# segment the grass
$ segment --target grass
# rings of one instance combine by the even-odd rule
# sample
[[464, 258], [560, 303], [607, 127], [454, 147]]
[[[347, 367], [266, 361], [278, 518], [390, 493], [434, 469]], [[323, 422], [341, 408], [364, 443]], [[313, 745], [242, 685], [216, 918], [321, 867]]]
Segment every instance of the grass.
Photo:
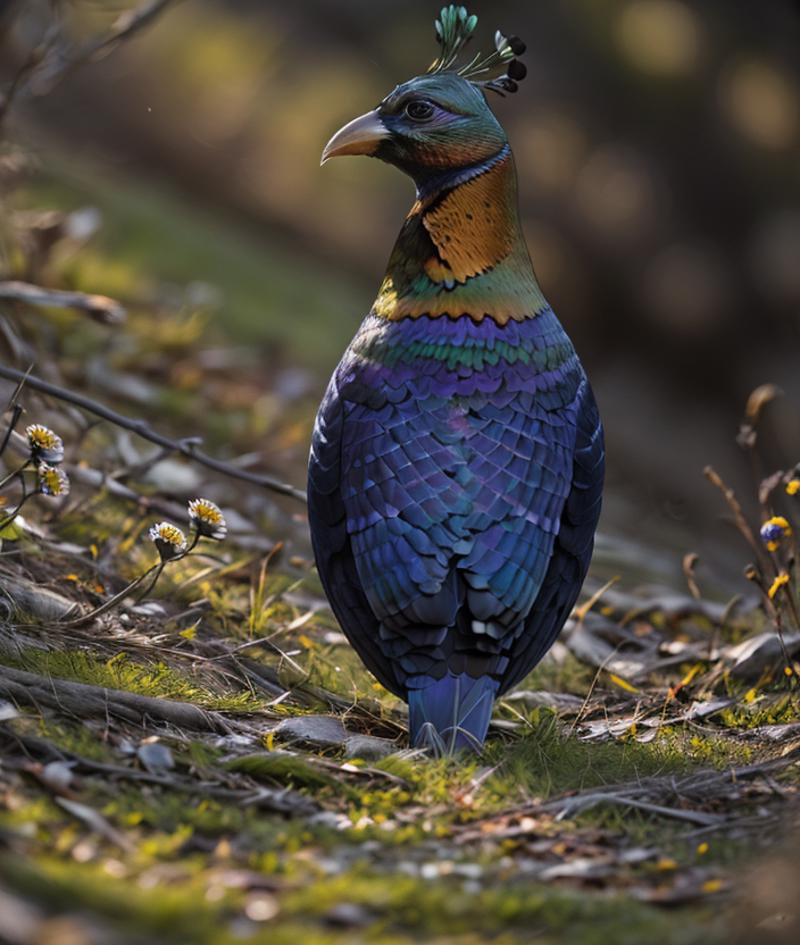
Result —
[[[746, 700], [742, 703], [723, 710], [720, 714], [721, 721], [728, 727], [738, 729], [751, 729], [766, 725], [775, 725], [797, 723], [800, 719], [800, 696], [797, 692], [772, 694], [768, 693], [759, 696], [756, 688], [751, 688], [745, 694]], [[752, 695], [752, 701], [747, 701], [747, 697]]]
[[496, 782], [498, 792], [546, 799], [566, 791], [576, 791], [666, 774], [684, 773], [692, 763], [679, 747], [662, 738], [647, 744], [641, 744], [631, 739], [600, 742], [586, 742], [566, 733], [555, 714], [546, 710], [534, 710], [530, 730], [509, 744], [497, 744], [486, 760], [499, 766]]
[[[757, 810], [778, 811], [783, 801], [766, 783], [744, 782], [696, 804], [702, 812], [723, 813], [737, 829], [710, 834], [707, 852], [685, 824], [611, 804], [563, 820], [537, 805], [583, 791], [710, 771], [774, 757], [783, 749], [740, 737], [745, 729], [800, 720], [800, 702], [779, 680], [741, 687], [741, 701], [699, 725], [676, 722], [641, 742], [642, 730], [586, 742], [581, 721], [621, 718], [635, 710], [677, 715], [684, 705], [668, 695], [687, 672], [674, 666], [624, 690], [573, 656], [543, 662], [522, 688], [589, 696], [583, 711], [528, 709], [522, 701], [501, 703], [496, 718], [506, 725], [478, 759], [436, 760], [401, 751], [367, 765], [334, 748], [274, 750], [264, 718], [334, 711], [353, 732], [394, 737], [404, 723], [397, 700], [373, 681], [349, 646], [335, 642], [336, 622], [319, 605], [320, 581], [296, 555], [307, 554], [302, 513], [266, 513], [264, 498], [211, 479], [228, 506], [287, 548], [266, 561], [262, 551], [230, 540], [204, 573], [178, 566], [157, 588], [169, 613], [191, 606], [192, 634], [180, 637], [181, 619], [133, 614], [100, 639], [94, 626], [63, 639], [55, 626], [26, 626], [27, 639], [42, 639], [0, 659], [41, 675], [186, 702], [227, 714], [232, 732], [205, 736], [112, 717], [91, 721], [28, 707], [1, 726], [5, 755], [0, 773], [0, 835], [12, 853], [0, 860], [0, 891], [10, 891], [53, 916], [89, 916], [109, 945], [157, 941], [170, 945], [406, 943], [424, 941], [460, 945], [568, 942], [572, 945], [720, 942], [730, 938], [714, 888], [773, 834], [757, 820]], [[148, 379], [155, 399], [140, 409], [159, 424], [189, 419], [231, 452], [259, 452], [266, 465], [280, 448], [304, 452], [312, 405], [276, 403], [272, 425], [255, 418], [254, 393], [268, 387], [268, 378], [244, 371], [213, 383], [193, 362], [204, 339], [269, 350], [268, 364], [327, 365], [357, 320], [330, 322], [330, 310], [359, 311], [348, 280], [323, 270], [317, 285], [298, 278], [307, 261], [278, 246], [280, 234], [254, 234], [185, 205], [174, 192], [69, 166], [59, 157], [17, 198], [20, 205], [99, 206], [104, 214], [103, 232], [56, 271], [62, 283], [121, 296], [132, 305], [129, 325], [113, 334], [70, 315], [47, 313], [16, 326], [29, 343], [39, 343], [68, 377], [81, 378], [85, 359], [106, 358], [108, 370]], [[71, 596], [97, 601], [109, 592], [97, 586], [98, 574], [136, 574], [154, 554], [144, 536], [152, 516], [146, 502], [155, 490], [127, 471], [123, 480], [142, 494], [142, 503], [123, 503], [76, 488], [67, 512], [42, 504], [30, 516], [45, 526], [47, 538], [4, 548], [9, 565], [53, 587], [76, 570]], [[67, 444], [71, 457], [107, 470], [117, 467], [117, 443], [104, 425]], [[152, 782], [135, 749], [153, 736], [170, 746], [176, 766]], [[49, 764], [60, 750], [116, 767], [115, 775], [76, 765], [66, 790]], [[645, 619], [669, 642], [710, 626], [655, 613]], [[705, 665], [680, 698], [739, 693], [740, 685], [724, 678], [704, 689]], [[127, 847], [61, 806], [65, 797], [94, 812], [126, 838]], [[197, 292], [174, 292], [199, 274], [222, 290], [222, 303], [197, 303]], [[534, 867], [543, 863], [577, 868], [571, 879], [534, 882]], [[256, 666], [278, 691], [259, 697], [250, 690], [245, 670]], [[260, 895], [274, 907], [274, 918], [256, 922], [247, 909]], [[639, 900], [674, 894], [683, 903], [670, 912]], [[796, 774], [789, 767], [774, 780], [788, 796], [796, 792]], [[757, 614], [736, 626], [741, 637], [765, 627]], [[284, 797], [289, 814], [255, 805], [266, 798]], [[609, 864], [599, 878], [580, 874], [581, 862]], [[645, 848], [654, 855], [639, 865], [623, 855]], [[38, 756], [32, 735], [51, 744]]]
[[[228, 763], [229, 770], [244, 773], [258, 780], [264, 780], [281, 785], [305, 787], [314, 790], [329, 788], [337, 790], [347, 789], [340, 781], [298, 757], [274, 751], [242, 756]], [[356, 792], [348, 792], [354, 796]]]
[[27, 648], [11, 656], [7, 655], [1, 658], [7, 665], [39, 674], [112, 689], [117, 689], [145, 696], [191, 702], [205, 709], [232, 712], [255, 712], [263, 709], [265, 703], [247, 692], [213, 692], [166, 663], [155, 660], [139, 662], [122, 652], [109, 659], [102, 659], [81, 650], [48, 650]]
[[[314, 261], [315, 279], [297, 278], [309, 265], [308, 255], [286, 249], [279, 233], [254, 232], [221, 215], [191, 206], [166, 186], [127, 178], [123, 185], [100, 167], [77, 166], [54, 153], [41, 174], [15, 197], [17, 205], [24, 207], [56, 206], [69, 211], [90, 205], [103, 212], [103, 231], [65, 266], [62, 277], [75, 288], [145, 302], [161, 293], [163, 286], [195, 284], [199, 274], [212, 289], [206, 309], [212, 322], [231, 340], [284, 352], [287, 363], [330, 370], [332, 350], [343, 350], [369, 303], [369, 293], [360, 292], [338, 272]], [[160, 334], [182, 327], [173, 317], [160, 330]], [[183, 320], [196, 318], [190, 295]], [[353, 313], [351, 318], [331, 318], [331, 312]]]
[[[321, 876], [281, 896], [278, 916], [265, 927], [239, 925], [238, 933], [231, 921], [247, 899], [236, 887], [209, 886], [210, 879], [187, 865], [153, 896], [146, 872], [136, 881], [116, 879], [104, 866], [68, 864], [53, 858], [42, 858], [35, 866], [4, 857], [0, 859], [0, 876], [13, 890], [27, 894], [54, 911], [69, 910], [75, 901], [84, 903], [101, 922], [119, 930], [134, 928], [161, 941], [217, 945], [308, 942], [333, 944], [358, 941], [361, 933], [348, 929], [338, 931], [327, 917], [349, 914], [365, 927], [370, 943], [389, 945], [440, 936], [448, 942], [475, 943], [501, 935], [506, 943], [530, 941], [532, 932], [543, 945], [560, 941], [566, 932], [572, 945], [600, 945], [611, 940], [622, 945], [637, 945], [647, 939], [663, 945], [721, 941], [718, 921], [700, 910], [678, 931], [664, 912], [615, 897], [588, 897], [521, 882], [508, 882], [501, 887], [477, 891], [468, 883], [454, 879], [434, 883], [414, 876], [380, 876], [357, 867], [331, 879]], [[219, 890], [209, 897], [209, 889]]]
[[417, 936], [477, 934], [491, 938], [511, 929], [528, 938], [535, 929], [537, 939], [545, 941], [568, 932], [570, 942], [579, 945], [612, 941], [633, 945], [649, 939], [663, 943], [700, 941], [699, 929], [684, 929], [679, 939], [664, 916], [650, 908], [626, 902], [621, 917], [622, 901], [616, 897], [594, 898], [550, 890], [530, 882], [509, 880], [500, 887], [476, 889], [475, 884], [453, 878], [433, 883], [417, 876], [380, 877], [360, 868], [340, 876], [317, 882], [309, 888], [288, 897], [287, 910], [290, 914], [323, 915], [343, 903], [360, 906], [378, 920], [379, 927], [408, 930]]

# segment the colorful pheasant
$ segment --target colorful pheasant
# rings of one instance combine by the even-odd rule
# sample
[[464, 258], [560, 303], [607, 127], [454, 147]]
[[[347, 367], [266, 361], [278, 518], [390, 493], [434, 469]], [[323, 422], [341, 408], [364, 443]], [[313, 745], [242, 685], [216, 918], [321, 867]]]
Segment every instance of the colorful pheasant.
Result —
[[316, 420], [309, 467], [309, 516], [317, 565], [332, 608], [354, 648], [382, 684], [409, 703], [410, 743], [443, 753], [482, 748], [495, 699], [524, 678], [552, 645], [574, 605], [588, 567], [600, 508], [604, 469], [603, 434], [593, 394], [575, 350], [537, 284], [521, 231], [514, 163], [505, 134], [488, 106], [484, 91], [513, 92], [524, 74], [522, 41], [496, 33], [496, 52], [458, 68], [457, 61], [477, 22], [463, 7], [448, 6], [435, 24], [441, 53], [427, 73], [398, 86], [375, 109], [344, 126], [325, 147], [323, 161], [338, 155], [367, 154], [393, 164], [414, 178], [418, 196], [401, 229], [376, 301], [333, 374]]

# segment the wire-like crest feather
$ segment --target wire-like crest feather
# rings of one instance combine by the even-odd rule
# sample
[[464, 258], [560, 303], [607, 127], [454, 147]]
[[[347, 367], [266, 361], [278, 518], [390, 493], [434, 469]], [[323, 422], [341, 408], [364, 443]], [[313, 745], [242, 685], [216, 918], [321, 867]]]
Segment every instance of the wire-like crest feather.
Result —
[[[479, 52], [469, 61], [459, 66], [458, 61], [464, 48], [472, 38], [478, 22], [477, 15], [469, 15], [465, 7], [452, 4], [443, 8], [435, 24], [436, 38], [441, 48], [439, 54], [427, 71], [431, 74], [446, 72], [454, 72], [482, 88], [502, 94], [517, 91], [519, 81], [525, 77], [527, 71], [525, 65], [516, 58], [525, 52], [525, 44], [516, 36], [506, 37], [498, 30], [495, 34], [495, 51], [485, 57]], [[502, 74], [491, 77], [487, 75], [501, 67], [506, 67]], [[479, 76], [488, 76], [484, 80]]]

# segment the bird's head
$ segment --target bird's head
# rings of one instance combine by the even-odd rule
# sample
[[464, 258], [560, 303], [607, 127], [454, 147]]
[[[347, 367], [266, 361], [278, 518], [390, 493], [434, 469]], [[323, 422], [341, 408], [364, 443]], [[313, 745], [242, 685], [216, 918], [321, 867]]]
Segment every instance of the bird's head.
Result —
[[[495, 37], [495, 52], [485, 57], [477, 56], [465, 66], [458, 67], [457, 60], [461, 51], [471, 37], [477, 23], [477, 17], [468, 15], [464, 7], [449, 6], [443, 9], [435, 29], [442, 50], [426, 74], [414, 78], [398, 86], [374, 109], [348, 123], [333, 136], [323, 151], [322, 162], [339, 155], [358, 154], [370, 155], [395, 165], [418, 181], [422, 178], [480, 163], [498, 153], [506, 143], [506, 135], [488, 105], [485, 90], [501, 93], [516, 91], [517, 81], [524, 77], [526, 67], [514, 57], [524, 52], [524, 44], [515, 37], [507, 38], [498, 32]], [[499, 68], [504, 70], [502, 75], [484, 79]]]

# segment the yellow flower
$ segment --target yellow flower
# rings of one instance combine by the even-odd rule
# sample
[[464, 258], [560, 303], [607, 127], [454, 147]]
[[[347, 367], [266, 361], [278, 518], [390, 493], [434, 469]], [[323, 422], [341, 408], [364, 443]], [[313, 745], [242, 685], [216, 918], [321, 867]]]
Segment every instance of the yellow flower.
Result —
[[162, 561], [167, 561], [176, 557], [183, 553], [186, 548], [186, 539], [182, 530], [168, 522], [162, 522], [151, 527], [149, 531], [149, 537], [155, 544]]
[[63, 443], [60, 437], [50, 429], [40, 423], [26, 427], [26, 434], [31, 455], [31, 459], [35, 462], [43, 462], [51, 464], [57, 464], [63, 461], [64, 455]]
[[224, 517], [218, 506], [209, 500], [197, 497], [188, 503], [188, 512], [191, 526], [196, 529], [198, 535], [221, 541], [227, 536], [227, 525]]
[[40, 490], [44, 495], [56, 497], [60, 497], [68, 495], [70, 491], [70, 483], [67, 474], [62, 469], [43, 463], [38, 466], [37, 472]]
[[773, 581], [768, 591], [768, 595], [770, 599], [773, 599], [780, 588], [788, 583], [789, 577], [787, 573], [781, 573]]
[[786, 493], [791, 496], [794, 496], [800, 493], [800, 478], [791, 478], [787, 483], [785, 489]]

